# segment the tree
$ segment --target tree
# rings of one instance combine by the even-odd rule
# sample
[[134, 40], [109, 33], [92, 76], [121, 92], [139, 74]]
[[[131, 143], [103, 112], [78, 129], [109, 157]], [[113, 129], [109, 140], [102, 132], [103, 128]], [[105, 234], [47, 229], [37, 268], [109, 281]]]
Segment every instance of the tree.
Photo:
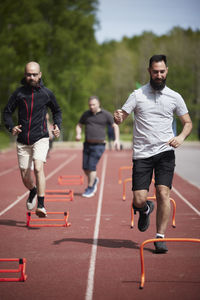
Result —
[[97, 44], [94, 35], [94, 30], [97, 23], [95, 14], [98, 2], [97, 0], [89, 0], [85, 1], [77, 0], [36, 0], [32, 2], [24, 0], [15, 1], [11, 0], [5, 0], [0, 7], [0, 38], [1, 42], [0, 49], [1, 58], [0, 67], [0, 75], [3, 80], [0, 83], [0, 87], [2, 100], [0, 106], [2, 110], [10, 94], [19, 84], [19, 79], [23, 77], [24, 65], [29, 61], [39, 61], [44, 75], [44, 80], [47, 86], [54, 92], [63, 111], [63, 128], [68, 128], [64, 132], [64, 138], [68, 137], [73, 126], [75, 113], [78, 107], [83, 107], [83, 97], [90, 93], [88, 91], [90, 85], [87, 74], [93, 64], [94, 54]]

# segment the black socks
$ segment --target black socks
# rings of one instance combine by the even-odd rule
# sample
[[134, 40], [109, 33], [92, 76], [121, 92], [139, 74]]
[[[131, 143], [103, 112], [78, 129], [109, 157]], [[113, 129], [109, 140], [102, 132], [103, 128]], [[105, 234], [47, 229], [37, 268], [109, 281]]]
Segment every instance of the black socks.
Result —
[[148, 204], [147, 203], [146, 201], [144, 205], [144, 206], [140, 208], [137, 208], [133, 203], [133, 208], [135, 211], [136, 214], [136, 211], [139, 211], [140, 213], [148, 215], [150, 211], [150, 208]]
[[44, 196], [42, 197], [43, 196], [38, 196], [38, 207], [40, 208], [44, 207]]
[[30, 192], [28, 202], [32, 203], [32, 202], [34, 198], [37, 193], [37, 189], [35, 186], [34, 188], [30, 190]]

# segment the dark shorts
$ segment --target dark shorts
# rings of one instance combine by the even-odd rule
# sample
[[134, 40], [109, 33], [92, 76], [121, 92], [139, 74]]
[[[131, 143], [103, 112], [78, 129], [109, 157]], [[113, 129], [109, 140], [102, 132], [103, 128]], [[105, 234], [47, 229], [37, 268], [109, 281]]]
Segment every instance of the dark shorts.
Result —
[[83, 155], [83, 169], [85, 170], [96, 171], [96, 167], [98, 162], [102, 155], [105, 150], [105, 144], [93, 144], [85, 142], [84, 144]]
[[144, 159], [133, 160], [132, 184], [132, 190], [148, 190], [152, 180], [153, 173], [154, 171], [155, 181], [155, 186], [158, 185], [163, 185], [168, 186], [171, 190], [175, 164], [175, 155], [173, 150], [163, 152], [154, 156]]

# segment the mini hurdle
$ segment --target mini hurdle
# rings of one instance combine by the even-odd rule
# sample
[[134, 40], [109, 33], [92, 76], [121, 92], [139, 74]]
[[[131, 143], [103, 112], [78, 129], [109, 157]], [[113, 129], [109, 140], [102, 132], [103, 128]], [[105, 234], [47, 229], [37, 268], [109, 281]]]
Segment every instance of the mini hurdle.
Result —
[[8, 258], [6, 259], [0, 259], [0, 262], [18, 262], [19, 264], [19, 268], [17, 269], [0, 269], [0, 273], [19, 273], [20, 275], [20, 277], [12, 278], [7, 277], [5, 278], [0, 278], [0, 281], [3, 282], [23, 282], [27, 279], [27, 275], [25, 273], [26, 263], [26, 259], [24, 258], [12, 258], [8, 259]]
[[132, 168], [132, 166], [122, 166], [119, 168], [118, 175], [118, 183], [121, 184], [122, 182], [122, 171], [127, 170], [131, 170]]
[[82, 175], [63, 175], [58, 177], [58, 181], [59, 185], [83, 185], [84, 181], [84, 179]]
[[[35, 215], [35, 212], [27, 212], [27, 222], [26, 226], [29, 227], [68, 227], [72, 225], [69, 223], [68, 222], [69, 212], [48, 212], [48, 215], [56, 215], [60, 214], [65, 216], [64, 217], [63, 219], [49, 219], [48, 217], [44, 218], [40, 218], [34, 219], [36, 218], [31, 218], [32, 215]], [[64, 220], [64, 224], [60, 223], [48, 223], [47, 225], [47, 222], [63, 222]], [[41, 223], [37, 224], [37, 222], [43, 222], [45, 223]], [[34, 222], [34, 224], [31, 224], [31, 222]]]
[[154, 239], [145, 240], [141, 245], [140, 248], [140, 252], [141, 270], [140, 287], [140, 289], [142, 289], [144, 288], [145, 278], [144, 258], [144, 252], [143, 250], [145, 245], [149, 243], [157, 242], [161, 241], [172, 242], [191, 242], [200, 243], [200, 239], [188, 238], [159, 238], [161, 239], [156, 238]]
[[[176, 208], [176, 203], [174, 199], [170, 198], [170, 200], [173, 206], [172, 224], [172, 227], [175, 228], [176, 226], [175, 220]], [[135, 227], [134, 226], [134, 214], [136, 214], [136, 213], [133, 208], [131, 204], [131, 228]], [[155, 200], [156, 202], [156, 196], [151, 196], [146, 198], [148, 199], [146, 200]]]
[[45, 193], [45, 202], [51, 202], [55, 201], [64, 202], [72, 201], [74, 198], [74, 191], [72, 190], [66, 189], [68, 190], [61, 190], [55, 189], [57, 190], [46, 190]]

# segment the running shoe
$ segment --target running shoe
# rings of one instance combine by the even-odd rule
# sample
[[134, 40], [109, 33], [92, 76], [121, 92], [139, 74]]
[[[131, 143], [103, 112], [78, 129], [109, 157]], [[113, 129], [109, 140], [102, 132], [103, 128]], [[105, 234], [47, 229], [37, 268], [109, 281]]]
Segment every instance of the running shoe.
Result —
[[30, 211], [33, 210], [36, 204], [37, 196], [37, 190], [35, 187], [31, 192], [30, 190], [29, 196], [26, 202], [27, 211], [28, 210]]
[[95, 187], [94, 186], [90, 187], [88, 186], [82, 195], [84, 197], [89, 198], [94, 196], [95, 192], [94, 193]]
[[93, 185], [94, 191], [94, 193], [96, 193], [98, 184], [99, 183], [99, 179], [100, 178], [96, 177]]
[[40, 218], [44, 218], [47, 217], [47, 212], [45, 208], [46, 207], [37, 207], [36, 212], [35, 211], [36, 215]]
[[133, 208], [137, 211], [138, 210], [139, 212], [138, 229], [142, 232], [146, 231], [148, 228], [150, 224], [150, 215], [152, 212], [154, 208], [154, 203], [151, 201], [146, 201], [147, 204], [149, 208], [148, 211], [148, 213], [144, 212], [140, 209], [138, 209]]
[[166, 253], [168, 250], [167, 246], [165, 241], [161, 242], [163, 241], [157, 241], [159, 242], [154, 242], [155, 249], [155, 253], [159, 254], [160, 253]]

